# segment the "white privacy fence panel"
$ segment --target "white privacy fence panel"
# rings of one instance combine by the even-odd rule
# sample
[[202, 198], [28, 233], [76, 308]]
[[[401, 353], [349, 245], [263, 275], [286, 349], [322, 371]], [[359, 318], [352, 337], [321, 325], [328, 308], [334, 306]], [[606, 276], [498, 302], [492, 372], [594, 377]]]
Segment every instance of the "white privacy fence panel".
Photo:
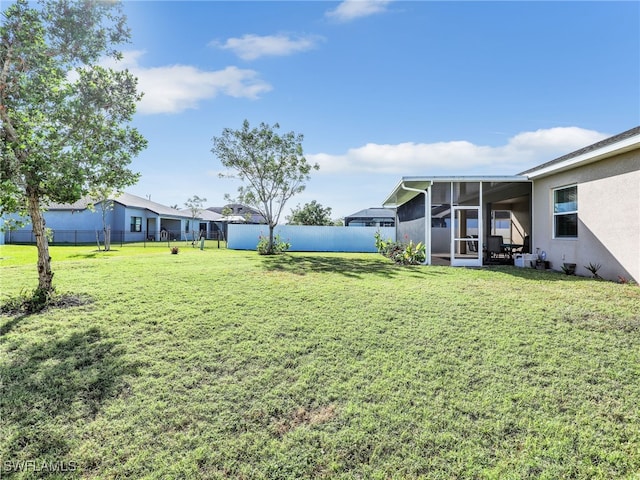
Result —
[[[279, 235], [282, 240], [291, 244], [290, 251], [327, 252], [376, 252], [374, 235], [378, 230], [383, 238], [395, 240], [395, 227], [343, 227], [321, 226], [279, 225], [275, 227], [274, 235]], [[269, 232], [268, 226], [261, 225], [229, 224], [228, 229], [227, 248], [241, 250], [255, 250], [260, 236], [268, 236]]]

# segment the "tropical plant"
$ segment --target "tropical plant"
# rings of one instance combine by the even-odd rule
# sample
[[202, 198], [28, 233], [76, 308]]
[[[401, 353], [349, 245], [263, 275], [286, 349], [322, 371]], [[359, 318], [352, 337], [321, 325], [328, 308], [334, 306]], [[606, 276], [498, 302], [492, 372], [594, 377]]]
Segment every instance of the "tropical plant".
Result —
[[583, 267], [587, 269], [587, 270], [591, 272], [593, 278], [597, 279], [601, 278], [597, 272], [598, 272], [601, 267], [601, 264], [597, 263], [590, 263], [587, 265]]
[[426, 256], [426, 250], [425, 245], [421, 242], [415, 244], [411, 239], [407, 242], [398, 242], [390, 239], [384, 240], [378, 230], [374, 235], [376, 248], [380, 254], [392, 260], [397, 264], [408, 265], [416, 265], [424, 263]]

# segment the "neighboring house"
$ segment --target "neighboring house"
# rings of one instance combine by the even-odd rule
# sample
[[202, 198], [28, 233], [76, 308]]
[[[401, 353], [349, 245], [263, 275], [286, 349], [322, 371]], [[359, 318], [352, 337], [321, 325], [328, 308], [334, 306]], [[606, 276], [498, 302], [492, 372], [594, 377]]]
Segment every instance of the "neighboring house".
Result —
[[[178, 240], [185, 237], [186, 222], [190, 220], [190, 215], [173, 208], [127, 193], [109, 199], [113, 207], [104, 211], [105, 223], [110, 226], [112, 242], [160, 241], [173, 239]], [[72, 204], [49, 204], [44, 214], [46, 226], [53, 231], [53, 243], [90, 243], [96, 241], [96, 231], [100, 236], [103, 229], [103, 220], [102, 202], [96, 202], [94, 208], [89, 208], [93, 201], [87, 197]], [[6, 243], [35, 243], [30, 224], [21, 229], [6, 231], [5, 236]], [[15, 214], [9, 217], [18, 218]]]
[[223, 239], [222, 233], [224, 229], [223, 223], [224, 219], [223, 215], [207, 209], [201, 209], [194, 220], [192, 212], [190, 209], [181, 209], [180, 211], [189, 217], [185, 225], [185, 232], [189, 238], [193, 239], [195, 234], [199, 239], [200, 232], [204, 234], [207, 239]]
[[234, 203], [226, 205], [223, 207], [209, 207], [207, 210], [217, 213], [223, 216], [222, 221], [229, 223], [267, 224], [267, 223], [264, 217], [254, 208], [241, 204]]
[[224, 239], [228, 239], [228, 224], [235, 224], [239, 223], [246, 224], [267, 224], [266, 219], [254, 208], [242, 204], [235, 203], [231, 204], [228, 204], [223, 207], [210, 207], [206, 210], [221, 217], [217, 223], [217, 224]]
[[614, 280], [620, 276], [640, 283], [640, 126], [513, 176], [403, 177], [382, 205], [397, 208], [396, 237], [424, 242], [427, 247], [427, 263], [442, 263], [454, 266], [480, 266], [487, 257], [487, 247], [495, 237], [501, 238], [503, 248], [509, 253], [545, 253], [551, 269], [560, 270], [564, 263], [575, 263], [577, 274], [590, 275], [585, 265], [600, 264], [599, 276]]
[[391, 227], [395, 226], [395, 219], [396, 213], [394, 209], [386, 208], [372, 207], [352, 214], [344, 218], [344, 225], [347, 227], [363, 226], [382, 227]]

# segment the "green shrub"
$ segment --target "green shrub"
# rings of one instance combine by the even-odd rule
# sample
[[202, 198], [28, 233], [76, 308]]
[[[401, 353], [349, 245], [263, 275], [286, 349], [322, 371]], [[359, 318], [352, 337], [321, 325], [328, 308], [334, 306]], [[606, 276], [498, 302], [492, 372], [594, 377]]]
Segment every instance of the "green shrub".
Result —
[[405, 242], [397, 242], [390, 239], [383, 240], [379, 231], [374, 235], [376, 248], [380, 254], [392, 260], [397, 264], [406, 265], [415, 265], [422, 264], [426, 258], [426, 250], [425, 245], [421, 242], [414, 244], [412, 240]]
[[291, 247], [290, 243], [283, 241], [279, 235], [275, 235], [271, 249], [269, 247], [269, 237], [261, 235], [259, 237], [259, 241], [257, 245], [257, 250], [260, 255], [273, 255], [285, 253]]
[[24, 289], [17, 296], [8, 298], [0, 307], [0, 313], [17, 314], [22, 313], [29, 314], [38, 312], [43, 310], [54, 303], [55, 295], [55, 290], [49, 292], [39, 288], [37, 288], [30, 292]]

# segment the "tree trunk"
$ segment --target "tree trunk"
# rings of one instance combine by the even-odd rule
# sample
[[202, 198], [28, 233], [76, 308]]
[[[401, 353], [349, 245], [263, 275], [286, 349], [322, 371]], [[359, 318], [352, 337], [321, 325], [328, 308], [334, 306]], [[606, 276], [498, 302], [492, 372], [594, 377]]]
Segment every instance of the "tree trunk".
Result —
[[274, 254], [275, 249], [274, 246], [274, 231], [275, 225], [269, 224], [269, 237], [268, 254], [270, 255]]
[[104, 233], [104, 239], [105, 251], [110, 251], [111, 233], [111, 229], [110, 225], [105, 228]]
[[53, 273], [51, 269], [51, 259], [49, 253], [49, 246], [47, 237], [45, 231], [45, 221], [40, 208], [40, 201], [37, 195], [33, 192], [27, 191], [28, 208], [33, 228], [33, 232], [35, 236], [38, 255], [37, 267], [39, 280], [38, 289], [42, 292], [51, 293], [53, 290], [52, 283]]

